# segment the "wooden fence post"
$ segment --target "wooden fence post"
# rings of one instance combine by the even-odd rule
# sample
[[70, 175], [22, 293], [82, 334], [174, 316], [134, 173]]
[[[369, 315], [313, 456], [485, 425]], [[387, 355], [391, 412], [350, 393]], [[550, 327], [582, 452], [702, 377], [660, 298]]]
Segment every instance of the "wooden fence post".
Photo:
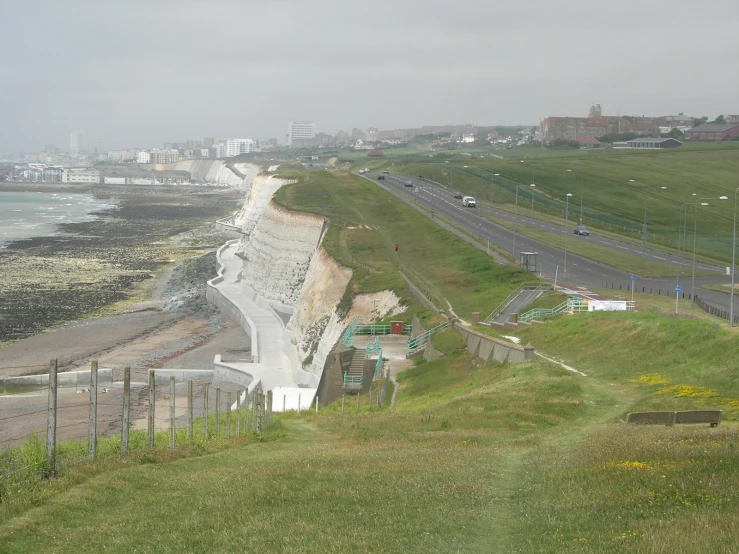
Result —
[[241, 422], [240, 418], [241, 410], [241, 391], [237, 389], [236, 398], [236, 437], [240, 436], [240, 426]]
[[261, 394], [257, 394], [256, 413], [256, 433], [260, 436], [262, 429], [262, 410], [263, 402]]
[[298, 397], [298, 402], [297, 413], [300, 413], [301, 409], [301, 394], [299, 394]]
[[124, 369], [123, 394], [123, 412], [122, 417], [121, 440], [120, 450], [123, 455], [128, 453], [129, 432], [130, 424], [130, 367], [126, 366]]
[[318, 396], [316, 393], [315, 400], [315, 413], [318, 414]]
[[216, 403], [215, 412], [216, 416], [215, 437], [218, 438], [220, 437], [220, 391], [221, 391], [220, 387], [216, 387], [216, 392], [215, 405]]
[[52, 477], [56, 475], [56, 441], [57, 419], [57, 377], [58, 361], [54, 359], [50, 360], [49, 379], [49, 385], [47, 409], [47, 423], [46, 458], [48, 475]]
[[153, 449], [154, 445], [155, 412], [155, 370], [149, 370], [149, 400], [148, 423], [148, 447]]
[[284, 413], [286, 410], [286, 396], [287, 395], [283, 394], [283, 408], [282, 412]]
[[358, 392], [357, 395], [357, 410], [359, 410], [360, 406], [360, 392]]
[[207, 382], [204, 387], [204, 403], [203, 426], [203, 435], [205, 440], [209, 439], [208, 438], [208, 431], [209, 403], [208, 399], [209, 393], [209, 385]]
[[226, 395], [227, 400], [226, 409], [226, 422], [225, 437], [226, 441], [230, 441], [231, 414], [231, 392], [229, 391]]
[[187, 413], [188, 411], [187, 437], [188, 441], [192, 441], [193, 437], [193, 422], [194, 418], [193, 395], [193, 381], [188, 379], [187, 384], [188, 408]]
[[90, 397], [89, 414], [88, 437], [88, 459], [94, 460], [96, 456], [96, 440], [97, 418], [97, 394], [98, 372], [98, 362], [96, 360], [91, 362], [90, 383]]
[[175, 400], [175, 377], [171, 375], [170, 380], [169, 418], [169, 448], [174, 450], [175, 446], [176, 417]]
[[267, 425], [270, 426], [272, 422], [272, 409], [273, 397], [273, 393], [272, 391], [268, 391], [267, 396]]

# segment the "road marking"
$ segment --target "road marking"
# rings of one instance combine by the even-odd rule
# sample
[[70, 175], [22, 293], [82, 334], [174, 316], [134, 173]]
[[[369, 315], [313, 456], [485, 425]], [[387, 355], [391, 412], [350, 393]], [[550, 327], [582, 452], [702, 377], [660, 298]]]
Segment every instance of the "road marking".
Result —
[[659, 256], [653, 256], [656, 258], [662, 260], [667, 261], [667, 259]]

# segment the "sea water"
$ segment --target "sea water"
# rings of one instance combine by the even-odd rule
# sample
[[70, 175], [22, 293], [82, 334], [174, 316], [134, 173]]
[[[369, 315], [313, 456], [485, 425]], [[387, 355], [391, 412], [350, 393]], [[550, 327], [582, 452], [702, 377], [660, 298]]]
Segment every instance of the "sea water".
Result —
[[90, 195], [65, 192], [20, 192], [0, 191], [0, 248], [5, 248], [9, 242], [35, 237], [50, 236], [64, 234], [58, 225], [64, 223], [70, 223], [94, 220], [98, 217], [93, 213], [115, 207], [114, 203], [99, 200]]

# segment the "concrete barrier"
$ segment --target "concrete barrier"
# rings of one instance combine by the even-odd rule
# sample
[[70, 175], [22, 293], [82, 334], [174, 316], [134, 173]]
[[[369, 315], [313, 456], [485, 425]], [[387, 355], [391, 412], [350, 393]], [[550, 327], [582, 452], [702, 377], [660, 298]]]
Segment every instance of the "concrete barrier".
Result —
[[[57, 374], [57, 387], [89, 387], [90, 383], [90, 370], [80, 370], [82, 371], [62, 372]], [[48, 374], [39, 374], [37, 375], [31, 375], [5, 378], [0, 380], [0, 386], [48, 386], [49, 382], [49, 378]], [[113, 383], [112, 374], [112, 369], [106, 368], [98, 368], [98, 385], [109, 385]]]
[[216, 254], [218, 275], [207, 282], [206, 293], [206, 299], [210, 303], [231, 316], [232, 318], [240, 323], [251, 340], [251, 358], [254, 363], [259, 362], [259, 351], [257, 331], [256, 327], [250, 317], [244, 312], [216, 286], [224, 280], [223, 273], [225, 265], [222, 262], [222, 253], [226, 248], [239, 241], [235, 239], [227, 242], [218, 249]]
[[155, 369], [155, 384], [168, 384], [170, 381], [170, 377], [175, 377], [175, 382], [185, 382], [190, 379], [195, 380], [213, 380], [214, 376], [214, 370], [190, 369]]
[[534, 348], [530, 346], [523, 347], [514, 343], [505, 341], [488, 336], [472, 330], [457, 322], [453, 322], [453, 327], [463, 336], [466, 347], [472, 356], [479, 357], [486, 361], [493, 359], [500, 362], [520, 363], [526, 361], [532, 360], [534, 356]]

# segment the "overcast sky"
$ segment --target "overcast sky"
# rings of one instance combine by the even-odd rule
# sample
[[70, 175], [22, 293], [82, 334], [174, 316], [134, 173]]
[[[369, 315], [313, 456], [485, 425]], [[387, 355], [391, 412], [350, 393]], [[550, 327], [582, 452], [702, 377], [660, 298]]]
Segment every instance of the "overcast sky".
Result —
[[435, 124], [536, 124], [547, 115], [586, 115], [591, 103], [600, 102], [605, 114], [664, 115], [681, 112], [697, 117], [739, 112], [739, 0], [627, 0], [601, 1], [541, 0], [371, 1], [341, 0], [160, 0], [111, 2], [100, 0], [0, 0], [0, 95], [3, 115], [0, 130], [0, 152], [35, 151], [50, 142], [66, 150], [71, 130], [85, 132], [89, 148], [101, 135], [103, 149], [162, 146], [163, 142], [203, 138], [277, 138], [283, 143], [290, 119], [315, 121], [318, 131], [332, 133], [357, 127], [401, 128]]

